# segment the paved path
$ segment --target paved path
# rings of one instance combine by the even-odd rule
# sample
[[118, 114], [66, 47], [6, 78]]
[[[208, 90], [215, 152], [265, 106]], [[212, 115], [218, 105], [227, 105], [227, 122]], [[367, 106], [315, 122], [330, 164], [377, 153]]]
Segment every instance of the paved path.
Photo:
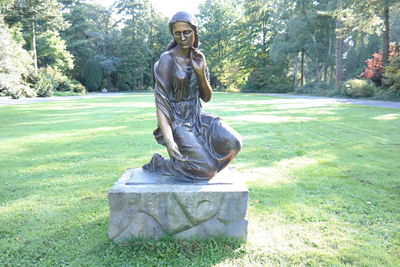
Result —
[[[308, 99], [313, 101], [324, 100], [329, 100], [335, 103], [350, 104], [358, 105], [375, 106], [400, 109], [400, 102], [383, 101], [375, 100], [364, 100], [360, 99], [340, 98], [324, 97], [312, 96], [307, 96], [287, 94], [264, 94], [269, 96], [291, 98], [304, 99]], [[64, 96], [41, 98], [31, 98], [11, 99], [8, 97], [0, 97], [0, 106], [8, 105], [21, 104], [26, 104], [46, 102], [53, 101], [66, 101], [79, 99], [90, 98], [94, 98], [108, 96], [120, 96], [127, 93], [90, 93], [85, 96]]]
[[375, 100], [351, 99], [353, 98], [336, 98], [330, 97], [308, 96], [299, 95], [285, 94], [277, 94], [267, 93], [269, 94], [265, 94], [265, 95], [277, 97], [293, 98], [302, 99], [308, 99], [317, 101], [320, 100], [330, 100], [337, 103], [347, 104], [360, 105], [371, 106], [375, 106], [391, 108], [396, 108], [400, 109], [400, 102], [385, 101]]
[[12, 99], [8, 97], [0, 97], [0, 106], [8, 105], [23, 104], [27, 104], [38, 103], [54, 101], [66, 101], [79, 99], [92, 98], [102, 97], [107, 96], [107, 97], [112, 96], [120, 96], [127, 93], [89, 93], [88, 95], [80, 96], [57, 96], [42, 98], [43, 97], [32, 98], [28, 98]]

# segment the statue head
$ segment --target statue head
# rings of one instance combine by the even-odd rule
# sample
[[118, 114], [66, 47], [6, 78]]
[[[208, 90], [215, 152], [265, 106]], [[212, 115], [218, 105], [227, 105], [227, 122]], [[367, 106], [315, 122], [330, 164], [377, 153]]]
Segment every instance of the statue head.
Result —
[[[197, 21], [195, 17], [191, 14], [185, 11], [180, 11], [173, 15], [172, 17], [169, 21], [169, 24], [168, 24], [171, 34], [173, 34], [173, 25], [178, 22], [183, 22], [188, 24], [192, 29], [194, 33], [195, 37], [193, 47], [196, 48], [199, 46], [199, 41], [197, 27]], [[175, 39], [168, 44], [167, 49], [168, 51], [177, 45]]]

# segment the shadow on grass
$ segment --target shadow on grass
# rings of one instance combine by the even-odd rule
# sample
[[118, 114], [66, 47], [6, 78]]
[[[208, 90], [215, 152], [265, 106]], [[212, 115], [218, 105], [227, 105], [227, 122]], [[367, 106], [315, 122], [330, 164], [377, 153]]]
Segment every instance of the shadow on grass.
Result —
[[[216, 236], [205, 239], [197, 239], [179, 240], [169, 236], [163, 236], [160, 240], [142, 239], [135, 239], [117, 244], [112, 243], [109, 241], [102, 244], [93, 250], [93, 254], [97, 257], [104, 258], [105, 265], [115, 265], [115, 258], [122, 264], [134, 260], [136, 265], [151, 266], [213, 266], [228, 259], [236, 259], [244, 256], [245, 250], [241, 249], [242, 241], [237, 239]], [[110, 252], [104, 256], [104, 251]]]

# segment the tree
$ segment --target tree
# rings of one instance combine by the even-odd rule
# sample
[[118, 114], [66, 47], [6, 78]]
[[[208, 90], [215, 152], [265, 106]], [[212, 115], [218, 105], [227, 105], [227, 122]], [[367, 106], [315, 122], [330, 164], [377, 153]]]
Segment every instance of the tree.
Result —
[[89, 59], [84, 69], [84, 75], [85, 79], [84, 83], [88, 89], [89, 90], [96, 90], [101, 86], [102, 80], [102, 70], [99, 63], [95, 59], [91, 58], [93, 59]]
[[[256, 90], [281, 91], [284, 87], [286, 91], [290, 86], [288, 82], [289, 80], [287, 71], [288, 65], [288, 60], [287, 56], [273, 56], [274, 52], [272, 48], [274, 41], [277, 37], [279, 32], [283, 32], [285, 21], [282, 19], [281, 14], [286, 14], [282, 5], [284, 1], [269, 1], [265, 0], [249, 1], [245, 0], [242, 7], [243, 13], [243, 17], [240, 23], [237, 27], [237, 32], [236, 36], [238, 44], [234, 51], [241, 57], [240, 61], [243, 67], [249, 74], [248, 79], [245, 85], [245, 89], [250, 90]], [[273, 84], [272, 81], [279, 81], [279, 84]]]
[[367, 29], [372, 26], [375, 27], [376, 32], [382, 33], [382, 39], [383, 61], [384, 65], [388, 63], [389, 48], [390, 42], [390, 9], [398, 8], [400, 3], [396, 0], [370, 0], [368, 1], [354, 1], [352, 5], [352, 10], [358, 13], [355, 19], [356, 23]]
[[22, 48], [22, 43], [13, 39], [13, 30], [8, 27], [3, 21], [3, 17], [0, 17], [0, 90], [0, 94], [7, 95], [16, 98], [23, 96], [35, 96], [35, 94], [29, 87], [25, 81], [23, 76], [27, 76], [32, 66], [32, 59], [27, 51]]
[[66, 46], [65, 41], [60, 38], [58, 32], [48, 31], [38, 35], [37, 39], [38, 49], [37, 47], [38, 55], [38, 67], [44, 67], [49, 66], [58, 69], [64, 73], [70, 71], [73, 67], [73, 56], [66, 50]]
[[202, 42], [201, 48], [207, 56], [211, 77], [211, 86], [223, 88], [229, 86], [235, 86], [241, 80], [240, 67], [237, 60], [237, 56], [233, 54], [235, 43], [235, 25], [237, 25], [240, 18], [240, 14], [237, 10], [237, 4], [235, 1], [221, 0], [214, 1], [208, 0], [199, 6], [199, 13], [198, 17], [200, 26], [201, 44]]
[[381, 51], [377, 53], [372, 54], [372, 58], [366, 60], [366, 67], [359, 77], [365, 79], [372, 80], [376, 85], [380, 86], [381, 84], [382, 73], [383, 59], [383, 52]]
[[33, 55], [35, 72], [37, 73], [38, 66], [37, 43], [36, 39], [38, 34], [48, 31], [57, 31], [66, 27], [67, 25], [64, 21], [60, 12], [61, 8], [61, 4], [55, 0], [19, 0], [13, 2], [13, 5], [8, 8], [6, 12], [5, 20], [9, 25], [13, 25], [19, 22], [22, 22], [25, 31], [29, 33], [28, 35], [27, 42]]
[[400, 95], [400, 56], [398, 53], [394, 53], [392, 57], [389, 56], [389, 63], [384, 69], [384, 74], [383, 83], [386, 88], [390, 91], [398, 94], [398, 98]]
[[[399, 57], [398, 56], [397, 48], [394, 42], [389, 46], [388, 59], [389, 61], [394, 60], [392, 65], [386, 69], [384, 63], [383, 50], [372, 54], [372, 58], [366, 60], [366, 66], [363, 72], [359, 76], [359, 78], [366, 79], [373, 81], [377, 86], [382, 86], [382, 79], [384, 75], [389, 77], [395, 77], [396, 73], [397, 59], [393, 59]], [[383, 84], [389, 85], [388, 87], [392, 86], [394, 82], [387, 82]], [[396, 78], [392, 79], [396, 81]], [[387, 81], [391, 79], [387, 79]]]
[[[335, 29], [335, 37], [336, 41], [335, 52], [335, 85], [336, 89], [340, 88], [342, 84], [343, 72], [343, 41], [344, 41], [343, 37], [342, 26], [342, 22], [338, 19], [336, 20]], [[338, 0], [337, 7], [337, 9], [342, 9], [343, 5], [342, 1]]]
[[[291, 64], [286, 69], [292, 72], [292, 88], [296, 87], [298, 78], [300, 86], [304, 86], [306, 76], [308, 81], [319, 85], [322, 82], [328, 83], [330, 80], [328, 73], [329, 67], [333, 66], [334, 28], [335, 23], [332, 13], [332, 5], [327, 1], [302, 1], [294, 2], [280, 2], [280, 13], [273, 16], [276, 20], [281, 21], [281, 29], [276, 33], [272, 43], [270, 52], [272, 59], [276, 62], [283, 62], [279, 60], [286, 60], [286, 64]], [[299, 79], [297, 76], [300, 71]]]
[[[101, 84], [94, 86], [91, 78], [87, 78], [86, 74], [91, 73], [90, 76], [93, 77], [105, 76], [107, 80], [107, 87], [113, 87], [113, 81], [112, 77], [116, 71], [119, 60], [115, 53], [116, 47], [119, 40], [119, 33], [117, 29], [117, 22], [112, 18], [113, 8], [107, 9], [99, 5], [82, 3], [78, 3], [71, 7], [69, 12], [64, 15], [65, 19], [72, 25], [61, 33], [63, 37], [68, 40], [67, 45], [67, 49], [73, 54], [76, 59], [73, 71], [73, 76], [78, 80], [85, 84], [91, 90], [97, 89]], [[94, 71], [99, 71], [102, 73], [93, 74]]]
[[120, 15], [123, 15], [123, 20], [124, 26], [121, 31], [120, 42], [118, 43], [116, 53], [122, 59], [118, 67], [118, 87], [128, 90], [135, 89], [144, 89], [153, 85], [153, 65], [170, 40], [170, 34], [167, 27], [167, 21], [153, 9], [149, 1], [143, 0], [136, 0], [132, 1], [124, 0], [117, 1], [116, 7]]
[[75, 57], [74, 66], [72, 72], [72, 76], [79, 81], [83, 83], [85, 82], [84, 68], [89, 61], [89, 58], [96, 54], [96, 50], [92, 32], [96, 32], [97, 28], [97, 22], [99, 6], [90, 5], [90, 4], [77, 3], [77, 4], [73, 6], [63, 15], [66, 22], [71, 26], [61, 31], [61, 37], [65, 40], [67, 40], [66, 45], [66, 49]]

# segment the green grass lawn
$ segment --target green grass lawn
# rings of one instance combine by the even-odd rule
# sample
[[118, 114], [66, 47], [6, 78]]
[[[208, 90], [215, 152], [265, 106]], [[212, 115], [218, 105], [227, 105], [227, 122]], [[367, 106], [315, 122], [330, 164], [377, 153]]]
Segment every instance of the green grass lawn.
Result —
[[159, 241], [135, 240], [117, 245], [110, 241], [107, 236], [109, 210], [107, 200], [107, 192], [127, 167], [140, 167], [148, 161], [154, 152], [167, 152], [153, 140], [152, 131], [156, 124], [153, 94], [133, 94], [69, 101], [7, 106], [0, 106], [0, 266], [252, 266], [347, 266], [400, 266], [400, 111], [395, 109], [345, 105], [296, 99], [282, 99], [250, 94], [215, 94], [211, 102], [204, 105], [204, 110], [219, 115], [242, 135], [244, 144], [243, 149], [233, 163], [246, 179], [250, 193], [248, 214], [249, 234], [247, 243], [240, 243], [235, 240], [220, 238], [201, 240], [177, 241], [168, 237]]

